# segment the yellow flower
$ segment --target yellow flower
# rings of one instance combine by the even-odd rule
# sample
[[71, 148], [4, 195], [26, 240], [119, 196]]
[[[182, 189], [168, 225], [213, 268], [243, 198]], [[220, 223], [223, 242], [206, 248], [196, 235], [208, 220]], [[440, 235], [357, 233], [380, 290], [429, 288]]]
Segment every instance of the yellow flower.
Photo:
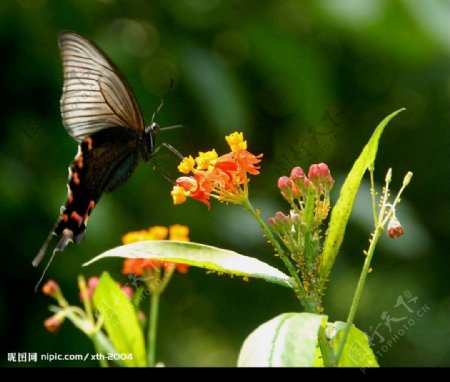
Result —
[[184, 158], [178, 167], [178, 169], [181, 173], [186, 174], [187, 174], [192, 171], [195, 165], [195, 161], [193, 157], [191, 156]]
[[169, 240], [186, 241], [190, 241], [189, 238], [189, 227], [177, 224], [169, 227]]
[[225, 137], [226, 140], [230, 147], [233, 152], [240, 150], [246, 150], [247, 148], [247, 141], [244, 141], [243, 134], [242, 132], [235, 132]]
[[135, 231], [129, 232], [122, 237], [123, 244], [128, 244], [140, 241], [151, 240], [162, 240], [166, 238], [168, 233], [168, 228], [161, 226], [156, 226], [146, 230]]
[[262, 155], [255, 155], [246, 150], [247, 144], [244, 140], [243, 133], [236, 132], [225, 137], [232, 151], [219, 157], [215, 150], [199, 153], [199, 157], [195, 158], [197, 166], [192, 172], [194, 175], [178, 177], [171, 193], [175, 204], [180, 204], [186, 201], [187, 196], [188, 197], [198, 200], [210, 207], [209, 199], [214, 198], [226, 203], [242, 204], [248, 197], [248, 191], [249, 175], [258, 175], [260, 166], [258, 165], [261, 161]]
[[148, 236], [148, 231], [146, 230], [142, 230], [140, 231], [133, 231], [126, 234], [122, 237], [122, 240], [123, 244], [129, 244], [135, 242], [146, 240], [147, 234]]
[[197, 170], [208, 170], [209, 166], [214, 163], [211, 162], [215, 161], [218, 157], [218, 155], [214, 148], [213, 150], [205, 152], [199, 152], [199, 156], [195, 159], [196, 164], [197, 162]]
[[[189, 236], [189, 227], [177, 224], [169, 227], [169, 228], [162, 226], [155, 226], [151, 227], [147, 230], [136, 231], [127, 233], [122, 239], [124, 244], [128, 244], [134, 242], [144, 240], [165, 240], [169, 233], [169, 240], [186, 241], [190, 241]], [[157, 270], [158, 272], [162, 268], [167, 271], [175, 268], [181, 273], [186, 273], [190, 265], [175, 263], [168, 261], [139, 258], [125, 258], [123, 265], [122, 273], [125, 274], [133, 273], [140, 276], [144, 273], [144, 270], [153, 271]]]
[[168, 232], [169, 231], [167, 227], [161, 226], [153, 226], [148, 229], [148, 235], [146, 240], [163, 240], [167, 238]]
[[186, 191], [183, 187], [179, 186], [174, 186], [171, 192], [171, 193], [173, 200], [174, 205], [176, 205], [184, 203], [186, 200], [187, 195], [188, 197], [188, 191]]

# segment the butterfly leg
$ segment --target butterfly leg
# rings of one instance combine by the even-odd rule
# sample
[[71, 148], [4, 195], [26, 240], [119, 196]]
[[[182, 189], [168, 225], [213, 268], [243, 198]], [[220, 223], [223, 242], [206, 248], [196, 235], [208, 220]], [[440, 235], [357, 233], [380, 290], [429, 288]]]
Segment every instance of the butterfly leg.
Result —
[[164, 148], [168, 150], [176, 156], [181, 160], [185, 157], [176, 149], [171, 145], [165, 142], [163, 143], [157, 147], [155, 149], [153, 153], [154, 156], [161, 148]]
[[152, 160], [152, 164], [153, 170], [157, 172], [161, 175], [172, 184], [175, 185], [176, 183], [175, 181], [164, 168], [157, 160], [153, 158]]

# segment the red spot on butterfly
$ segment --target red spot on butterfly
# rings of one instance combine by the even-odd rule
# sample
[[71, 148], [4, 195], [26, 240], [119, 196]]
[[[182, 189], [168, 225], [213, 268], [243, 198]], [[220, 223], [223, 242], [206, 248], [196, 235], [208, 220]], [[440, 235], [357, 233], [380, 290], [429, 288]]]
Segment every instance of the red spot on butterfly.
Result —
[[84, 141], [87, 145], [87, 150], [90, 151], [93, 149], [93, 141], [91, 137], [87, 137]]
[[95, 200], [91, 200], [88, 207], [87, 212], [89, 215], [94, 208], [95, 206]]
[[67, 203], [70, 204], [73, 202], [73, 194], [71, 193], [70, 192], [67, 198]]
[[78, 227], [79, 225], [80, 227], [83, 222], [83, 220], [82, 216], [81, 216], [75, 211], [73, 211], [70, 216], [70, 217], [78, 223]]
[[79, 185], [80, 184], [80, 180], [77, 172], [74, 172], [72, 175], [73, 183], [74, 181], [75, 185]]
[[84, 216], [84, 220], [85, 224], [87, 224], [90, 213], [91, 213], [95, 206], [95, 200], [91, 200], [89, 204], [86, 212]]
[[69, 218], [67, 214], [65, 213], [61, 216], [61, 220], [64, 222], [68, 222]]

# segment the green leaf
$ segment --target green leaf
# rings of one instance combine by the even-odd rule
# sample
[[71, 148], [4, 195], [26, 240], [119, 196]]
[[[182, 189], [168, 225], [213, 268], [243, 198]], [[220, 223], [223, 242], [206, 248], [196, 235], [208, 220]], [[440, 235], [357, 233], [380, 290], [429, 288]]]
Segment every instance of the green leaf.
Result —
[[115, 281], [105, 272], [102, 276], [96, 289], [93, 297], [95, 306], [103, 319], [106, 331], [118, 354], [119, 353], [132, 354], [132, 359], [127, 359], [122, 362], [127, 366], [133, 366], [142, 367], [146, 365], [145, 349], [143, 335], [133, 305]]
[[155, 259], [190, 265], [211, 270], [216, 272], [245, 277], [252, 277], [264, 279], [266, 281], [293, 288], [294, 284], [292, 280], [286, 274], [271, 266], [254, 258], [241, 255], [236, 252], [202, 244], [190, 242], [158, 240], [143, 241], [117, 247], [107, 251], [84, 264], [85, 266], [104, 258], [118, 257], [125, 258], [140, 258]]
[[341, 189], [339, 198], [336, 204], [332, 210], [328, 232], [324, 245], [322, 265], [320, 271], [320, 282], [323, 287], [328, 277], [343, 240], [348, 220], [353, 207], [354, 201], [363, 176], [369, 165], [373, 163], [376, 157], [378, 147], [378, 143], [384, 129], [391, 119], [404, 110], [404, 108], [394, 112], [385, 118], [378, 126], [370, 139], [355, 162]]
[[327, 320], [327, 316], [313, 314], [311, 313], [284, 313], [265, 323], [260, 326], [247, 337], [241, 349], [238, 360], [238, 366], [243, 367], [311, 367], [315, 365], [316, 353], [318, 345], [318, 334], [321, 324]]
[[[375, 355], [370, 347], [368, 338], [366, 334], [352, 325], [348, 335], [346, 344], [338, 365], [340, 367], [379, 367]], [[331, 342], [335, 352], [337, 353], [344, 331], [346, 323], [337, 321], [339, 322], [329, 323], [327, 326], [327, 335]]]

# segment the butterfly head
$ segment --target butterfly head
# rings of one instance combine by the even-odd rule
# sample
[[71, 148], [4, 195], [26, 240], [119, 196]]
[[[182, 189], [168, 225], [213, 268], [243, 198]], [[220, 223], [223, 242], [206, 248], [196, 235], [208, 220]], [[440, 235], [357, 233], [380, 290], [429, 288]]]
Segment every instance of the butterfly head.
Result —
[[151, 156], [154, 152], [155, 148], [156, 136], [160, 130], [159, 126], [156, 122], [152, 122], [150, 126], [146, 127], [144, 132], [145, 146], [146, 147], [144, 160], [149, 161]]

